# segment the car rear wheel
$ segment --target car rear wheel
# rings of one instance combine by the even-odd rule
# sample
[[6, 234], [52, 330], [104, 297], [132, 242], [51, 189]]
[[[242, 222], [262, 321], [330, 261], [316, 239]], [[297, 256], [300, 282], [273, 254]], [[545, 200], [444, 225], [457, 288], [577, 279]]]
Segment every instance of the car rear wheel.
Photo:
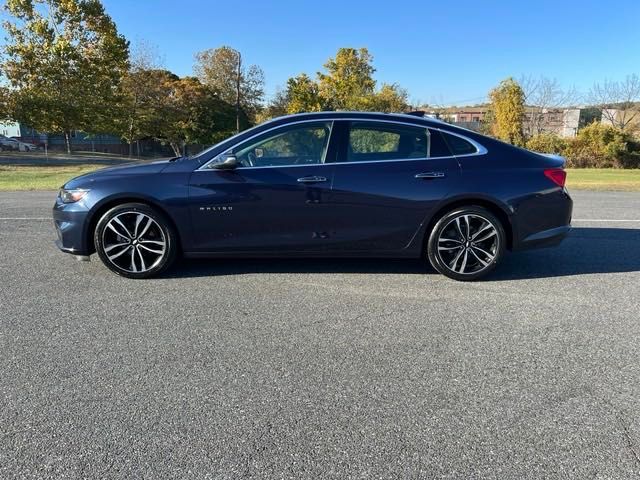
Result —
[[499, 219], [488, 210], [478, 206], [467, 206], [458, 208], [445, 214], [438, 220], [429, 237], [427, 251], [428, 258], [432, 266], [439, 272], [450, 278], [465, 281], [476, 280], [485, 276], [493, 270], [504, 254], [506, 239], [504, 229]]
[[170, 266], [176, 257], [177, 243], [176, 235], [169, 221], [161, 214], [146, 204], [130, 203], [117, 206], [106, 212], [98, 222], [94, 235], [94, 242], [97, 253], [104, 264], [111, 270], [119, 275], [130, 278], [148, 278], [160, 273]]

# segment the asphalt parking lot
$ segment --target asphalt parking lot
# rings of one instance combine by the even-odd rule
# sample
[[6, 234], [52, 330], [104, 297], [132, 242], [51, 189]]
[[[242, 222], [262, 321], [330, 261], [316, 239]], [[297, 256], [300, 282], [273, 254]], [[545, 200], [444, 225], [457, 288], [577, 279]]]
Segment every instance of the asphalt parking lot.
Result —
[[411, 261], [369, 260], [186, 261], [164, 278], [146, 281], [125, 280], [112, 274], [96, 260], [84, 264], [56, 251], [50, 213], [54, 193], [0, 193], [0, 478], [553, 478], [630, 479], [640, 477], [640, 194], [575, 192], [574, 232], [559, 248], [510, 255], [489, 280], [471, 284], [453, 282]]

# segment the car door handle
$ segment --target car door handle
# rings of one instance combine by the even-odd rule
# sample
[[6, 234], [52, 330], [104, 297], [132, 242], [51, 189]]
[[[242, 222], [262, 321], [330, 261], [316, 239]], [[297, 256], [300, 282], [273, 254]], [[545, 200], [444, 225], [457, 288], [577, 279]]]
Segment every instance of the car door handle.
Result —
[[432, 179], [443, 178], [445, 177], [445, 173], [441, 172], [428, 172], [424, 173], [419, 173], [415, 175], [415, 178], [420, 179]]
[[318, 176], [307, 176], [309, 177], [305, 177], [299, 178], [298, 177], [297, 182], [302, 183], [313, 183], [326, 182], [327, 178], [326, 177]]

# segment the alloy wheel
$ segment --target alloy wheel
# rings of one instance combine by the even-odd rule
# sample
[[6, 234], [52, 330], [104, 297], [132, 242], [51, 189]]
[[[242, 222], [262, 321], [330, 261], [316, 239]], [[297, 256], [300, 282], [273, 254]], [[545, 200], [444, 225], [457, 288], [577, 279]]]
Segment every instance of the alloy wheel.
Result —
[[488, 268], [493, 264], [500, 249], [500, 238], [496, 226], [489, 219], [477, 214], [465, 213], [449, 219], [448, 223], [441, 229], [437, 241], [437, 254], [443, 266], [458, 275], [472, 275], [477, 274]]
[[144, 273], [156, 267], [166, 255], [167, 249], [167, 240], [163, 231], [159, 224], [147, 214], [137, 211], [125, 211], [114, 216], [107, 222], [102, 234], [102, 241], [104, 256], [117, 268], [129, 273]]

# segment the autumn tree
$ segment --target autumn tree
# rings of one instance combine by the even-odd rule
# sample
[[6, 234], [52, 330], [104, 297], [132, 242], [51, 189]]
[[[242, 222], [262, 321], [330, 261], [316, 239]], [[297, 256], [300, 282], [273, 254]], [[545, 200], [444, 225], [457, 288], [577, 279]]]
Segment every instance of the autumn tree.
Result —
[[324, 102], [320, 95], [318, 84], [305, 74], [303, 73], [296, 77], [290, 78], [287, 83], [287, 97], [288, 103], [287, 108], [287, 112], [291, 114], [302, 112], [314, 112], [323, 110]]
[[128, 66], [128, 43], [122, 35], [118, 34], [115, 24], [105, 12], [100, 0], [7, 0], [3, 10], [10, 16], [3, 23], [7, 36], [7, 43], [3, 49], [3, 58], [0, 66], [9, 83], [11, 116], [16, 120], [26, 123], [40, 131], [64, 133], [68, 152], [70, 152], [70, 133], [76, 129], [94, 133], [108, 131], [111, 127], [116, 101], [117, 87]]
[[[157, 71], [158, 78], [156, 91], [159, 95], [156, 101], [152, 116], [148, 119], [145, 125], [152, 137], [171, 146], [176, 156], [184, 155], [186, 146], [190, 144], [210, 144], [225, 138], [235, 129], [235, 107], [220, 99], [217, 93], [194, 77], [188, 77], [180, 78], [168, 71]], [[242, 116], [241, 121], [246, 124], [246, 118]]]
[[[234, 106], [220, 99], [218, 94], [208, 86], [203, 84], [196, 77], [185, 77], [174, 83], [171, 99], [174, 109], [174, 114], [170, 116], [169, 127], [167, 131], [167, 137], [177, 154], [176, 145], [199, 144], [210, 144], [229, 135], [235, 125], [234, 118], [236, 112]], [[239, 120], [241, 124], [246, 124], [246, 117], [241, 115]]]
[[373, 94], [370, 98], [370, 110], [374, 111], [390, 113], [407, 111], [409, 109], [408, 100], [408, 92], [396, 84], [383, 84], [379, 91]]
[[125, 75], [122, 81], [120, 95], [120, 106], [115, 124], [115, 131], [129, 143], [129, 151], [131, 156], [133, 142], [145, 138], [156, 138], [163, 137], [164, 126], [168, 119], [169, 111], [173, 111], [172, 96], [175, 82], [179, 81], [179, 77], [169, 71], [159, 68], [149, 68], [135, 67]]
[[114, 133], [118, 133], [129, 145], [129, 156], [132, 155], [133, 143], [145, 137], [153, 136], [153, 125], [156, 120], [158, 107], [166, 99], [162, 97], [167, 93], [165, 89], [167, 82], [178, 79], [173, 74], [161, 68], [162, 61], [156, 47], [144, 41], [138, 41], [132, 50], [129, 70], [125, 73], [119, 86], [118, 99], [119, 104], [118, 112], [114, 121]]
[[367, 111], [400, 112], [409, 109], [407, 91], [396, 84], [383, 84], [380, 89], [376, 91], [376, 82], [373, 78], [374, 68], [372, 64], [373, 58], [366, 48], [340, 48], [334, 58], [330, 58], [324, 66], [326, 71], [317, 73], [317, 80], [311, 79], [307, 74], [303, 73], [288, 80], [285, 98], [288, 102], [287, 109], [288, 113], [308, 112], [330, 110], [360, 110]]
[[340, 48], [334, 58], [330, 58], [325, 65], [326, 73], [318, 72], [318, 86], [320, 95], [324, 98], [332, 109], [339, 110], [361, 110], [366, 108], [368, 99], [374, 93], [375, 81], [372, 76], [376, 69], [372, 66], [372, 57], [366, 48]]
[[500, 82], [497, 87], [490, 91], [489, 96], [491, 104], [490, 108], [492, 112], [493, 123], [491, 127], [494, 136], [509, 143], [520, 146], [524, 144], [523, 126], [525, 113], [524, 104], [524, 93], [521, 87], [513, 78], [510, 77]]
[[202, 83], [210, 87], [222, 101], [235, 105], [236, 115], [236, 130], [240, 132], [241, 126], [242, 113], [252, 117], [259, 111], [264, 92], [264, 75], [260, 67], [253, 65], [245, 66], [240, 52], [228, 46], [224, 46], [219, 48], [206, 50], [196, 54], [196, 64], [194, 68], [196, 75]]
[[257, 113], [254, 119], [256, 124], [281, 116], [288, 114], [289, 97], [286, 90], [279, 88], [268, 103]]

